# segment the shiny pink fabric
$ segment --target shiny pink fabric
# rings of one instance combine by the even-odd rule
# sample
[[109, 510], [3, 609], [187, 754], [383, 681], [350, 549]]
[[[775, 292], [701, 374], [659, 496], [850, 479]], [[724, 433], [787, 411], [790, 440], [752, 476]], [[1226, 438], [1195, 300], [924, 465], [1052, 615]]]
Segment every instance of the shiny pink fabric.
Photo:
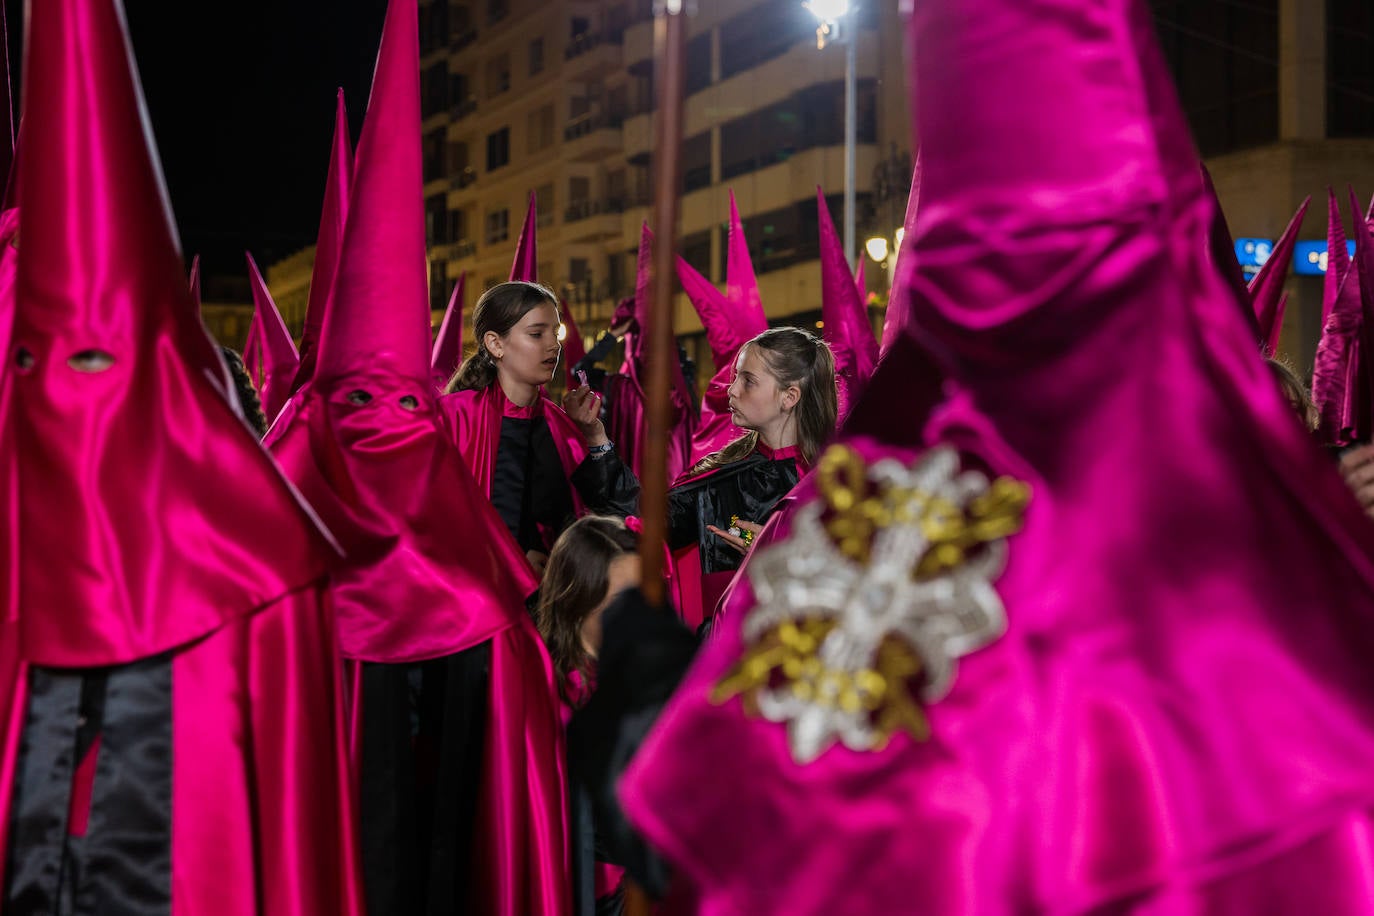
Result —
[[839, 415], [842, 419], [848, 412], [848, 405], [861, 394], [876, 366], [879, 354], [879, 346], [868, 320], [866, 307], [849, 267], [822, 191], [817, 188], [821, 269], [823, 335], [834, 356], [839, 402]]
[[1199, 162], [1199, 167], [1212, 211], [1206, 253], [1211, 265], [1232, 292], [1236, 302], [1248, 304], [1252, 301], [1236, 254], [1235, 243], [1209, 171], [1204, 163]]
[[[607, 432], [610, 438], [632, 455], [631, 466], [636, 475], [642, 477], [647, 418], [644, 371], [646, 333], [651, 313], [653, 233], [643, 222], [637, 256], [635, 290], [632, 305], [633, 329], [625, 337], [625, 359], [617, 374], [608, 380]], [[692, 439], [696, 426], [692, 400], [679, 360], [675, 358], [671, 369], [671, 428], [666, 450], [667, 480], [672, 482], [689, 467]]]
[[1322, 324], [1324, 328], [1336, 300], [1342, 283], [1350, 266], [1350, 260], [1338, 202], [1334, 190], [1328, 187], [1328, 231], [1327, 235], [1328, 261], [1327, 270], [1323, 278], [1323, 299]]
[[174, 916], [280, 914], [314, 916], [322, 913], [363, 914], [363, 904], [354, 807], [344, 743], [339, 659], [332, 615], [319, 588], [312, 586], [282, 597], [255, 614], [232, 623], [176, 654], [173, 660], [173, 759], [186, 762], [174, 769], [172, 791], [172, 891]]
[[1266, 356], [1273, 356], [1277, 351], [1277, 346], [1282, 327], [1282, 311], [1279, 304], [1285, 299], [1283, 288], [1288, 276], [1301, 225], [1311, 201], [1310, 197], [1305, 199], [1275, 245], [1269, 258], [1249, 284], [1248, 291], [1259, 330], [1261, 345]]
[[437, 389], [442, 389], [462, 361], [464, 328], [464, 296], [466, 276], [465, 270], [460, 275], [451, 294], [444, 316], [433, 345], [430, 362], [432, 379]]
[[[490, 669], [474, 862], [452, 862], [452, 868], [471, 868], [475, 913], [569, 914], [572, 902], [567, 831], [565, 762], [551, 664], [523, 604], [535, 584], [522, 554], [466, 468], [439, 416], [431, 378], [420, 137], [419, 32], [417, 0], [390, 0], [369, 105], [358, 148], [350, 210], [334, 292], [322, 333], [316, 375], [294, 396], [291, 424], [275, 436], [274, 453], [342, 541], [348, 558], [335, 572], [331, 592], [339, 616], [339, 642], [347, 659], [400, 664], [444, 656], [490, 641]], [[354, 703], [352, 746], [367, 725]]]
[[300, 345], [300, 364], [290, 388], [293, 393], [313, 376], [318, 354], [318, 341], [328, 312], [342, 245], [352, 179], [352, 147], [343, 92], [341, 88], [337, 91], [335, 122], [306, 313]]
[[1361, 320], [1357, 337], [1359, 344], [1359, 368], [1356, 378], [1347, 393], [1347, 416], [1353, 414], [1355, 420], [1351, 425], [1356, 441], [1368, 441], [1374, 434], [1374, 367], [1370, 363], [1370, 355], [1374, 353], [1374, 236], [1369, 223], [1361, 212], [1359, 204], [1352, 191], [1351, 198], [1355, 253], [1346, 281], [1353, 277], [1358, 281]]
[[920, 205], [922, 174], [921, 154], [918, 148], [904, 219], [904, 235], [897, 254], [880, 343], [880, 354], [886, 354], [906, 330], [911, 320], [909, 289], [911, 275], [917, 269], [915, 247], [915, 228]]
[[258, 345], [253, 363], [244, 363], [258, 389], [264, 414], [270, 421], [275, 418], [289, 397], [290, 389], [299, 367], [299, 356], [289, 331], [251, 254], [245, 254], [254, 304], [255, 328], [258, 335]]
[[1328, 240], [1328, 268], [1324, 288], [1322, 333], [1316, 350], [1312, 382], [1312, 398], [1318, 414], [1318, 437], [1325, 444], [1343, 446], [1356, 441], [1360, 435], [1359, 406], [1366, 386], [1360, 381], [1365, 371], [1361, 357], [1361, 333], [1364, 322], [1358, 271], [1351, 270], [1345, 235], [1341, 228], [1339, 207], [1333, 191], [1330, 196]]
[[537, 267], [537, 224], [536, 195], [531, 191], [525, 219], [517, 244], [517, 248], [508, 280], [515, 281], [538, 282]]
[[[741, 655], [741, 622], [753, 601], [747, 587], [626, 773], [620, 792], [631, 818], [699, 888], [703, 913], [920, 912], [924, 914], [1237, 913], [1308, 911], [1372, 913], [1368, 838], [1374, 779], [1374, 532], [1329, 462], [1296, 422], [1257, 352], [1249, 322], [1217, 271], [1198, 266], [1212, 214], [1144, 3], [1137, 0], [916, 0], [914, 22], [918, 124], [925, 168], [912, 278], [913, 329], [948, 371], [943, 403], [928, 417], [911, 411], [921, 389], [869, 387], [880, 410], [852, 417], [848, 441], [867, 457], [909, 460], [937, 441], [957, 446], [967, 463], [1029, 482], [1032, 502], [997, 587], [1009, 624], [998, 641], [962, 660], [950, 695], [928, 709], [933, 737], [921, 744], [899, 735], [881, 752], [856, 753], [835, 746], [804, 767], [791, 759], [783, 727], [746, 715], [738, 699], [714, 706], [705, 694]], [[704, 792], [683, 792], [695, 775], [727, 768], [735, 777]]]
[[[499, 383], [494, 382], [483, 390], [464, 390], [440, 396], [439, 405], [453, 439], [482, 492], [490, 499], [497, 451], [499, 446], [501, 421], [504, 416], [523, 417], [544, 417], [549, 425], [560, 460], [566, 474], [570, 475], [587, 456], [586, 445], [577, 427], [564, 411], [544, 394], [531, 407], [520, 407], [510, 402]], [[570, 488], [577, 514], [582, 514], [585, 510], [575, 487]]]
[[580, 330], [566, 301], [560, 300], [559, 307], [560, 319], [566, 329], [563, 345], [562, 360], [565, 372], [565, 388], [569, 391], [576, 389], [581, 384], [574, 374], [575, 367], [587, 354]]
[[[233, 402], [227, 371], [192, 304], [158, 166], [142, 119], [140, 90], [131, 69], [119, 3], [63, 0], [35, 6], [29, 28], [27, 104], [20, 190], [24, 255], [18, 266], [18, 303], [12, 342], [35, 356], [32, 369], [14, 372], [9, 432], [17, 452], [21, 632], [27, 659], [37, 664], [77, 667], [117, 664], [156, 655], [198, 639], [320, 576], [328, 551], [292, 491], [248, 432]], [[105, 372], [83, 373], [68, 366], [68, 358], [91, 348], [111, 353], [115, 363]]]

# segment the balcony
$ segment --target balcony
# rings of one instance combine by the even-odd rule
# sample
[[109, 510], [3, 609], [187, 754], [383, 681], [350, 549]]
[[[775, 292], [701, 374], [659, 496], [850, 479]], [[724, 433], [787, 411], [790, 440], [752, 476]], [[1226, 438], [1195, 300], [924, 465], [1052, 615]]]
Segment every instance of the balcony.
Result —
[[458, 121], [476, 112], [478, 103], [475, 95], [469, 95], [464, 99], [455, 103], [451, 106], [450, 113], [454, 121]]
[[470, 46], [476, 41], [478, 33], [475, 28], [470, 27], [453, 37], [450, 42], [450, 51], [457, 52], [462, 50]]
[[569, 69], [574, 69], [578, 72], [601, 72], [617, 69], [621, 66], [622, 54], [621, 45], [624, 33], [618, 32], [602, 32], [600, 33], [586, 33], [576, 36], [565, 48], [565, 72]]
[[562, 157], [569, 161], [603, 158], [607, 153], [618, 152], [623, 148], [619, 120], [602, 113], [589, 113], [569, 122], [564, 129], [564, 146]]
[[450, 190], [462, 190], [467, 188], [474, 184], [477, 180], [477, 172], [471, 167], [467, 167], [450, 177]]
[[617, 237], [621, 234], [620, 215], [626, 208], [627, 202], [624, 197], [609, 197], [598, 199], [586, 199], [572, 202], [564, 209], [564, 220], [563, 237], [565, 241], [576, 241]]
[[475, 242], [471, 240], [464, 239], [452, 244], [453, 258], [460, 259], [475, 257], [477, 252], [477, 246]]

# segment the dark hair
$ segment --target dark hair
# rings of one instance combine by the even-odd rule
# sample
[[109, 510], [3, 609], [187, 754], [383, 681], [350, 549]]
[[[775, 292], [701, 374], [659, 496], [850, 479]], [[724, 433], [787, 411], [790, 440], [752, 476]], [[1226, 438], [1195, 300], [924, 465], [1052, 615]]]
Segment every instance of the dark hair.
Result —
[[484, 342], [485, 335], [491, 331], [503, 337], [530, 311], [547, 303], [558, 308], [558, 299], [550, 289], [540, 284], [521, 281], [510, 281], [497, 284], [484, 292], [475, 305], [473, 315], [474, 332], [477, 345], [476, 351], [461, 364], [444, 388], [445, 393], [471, 389], [485, 389], [497, 379], [496, 365]]
[[636, 552], [638, 539], [622, 519], [602, 516], [585, 516], [567, 527], [552, 549], [544, 574], [535, 613], [535, 622], [552, 659], [560, 692], [571, 705], [573, 701], [567, 690], [568, 675], [576, 670], [587, 684], [591, 677], [592, 660], [583, 646], [582, 628], [589, 615], [605, 599], [609, 581], [609, 569], [613, 559]]
[[246, 421], [260, 439], [267, 433], [268, 422], [262, 409], [260, 397], [253, 385], [251, 378], [239, 353], [228, 347], [221, 347], [222, 354], [227, 364], [234, 383], [236, 397]]
[[[743, 348], [756, 347], [771, 377], [780, 387], [799, 386], [800, 397], [795, 408], [798, 444], [804, 464], [811, 466], [836, 428], [838, 403], [833, 353], [825, 342], [801, 328], [781, 327], [765, 331], [746, 343]], [[759, 437], [757, 431], [752, 431], [703, 459], [688, 472], [696, 475], [747, 457], [756, 448]]]
[[1310, 431], [1316, 428], [1316, 411], [1307, 389], [1293, 368], [1284, 361], [1269, 356], [1266, 361], [1284, 396], [1305, 427]]

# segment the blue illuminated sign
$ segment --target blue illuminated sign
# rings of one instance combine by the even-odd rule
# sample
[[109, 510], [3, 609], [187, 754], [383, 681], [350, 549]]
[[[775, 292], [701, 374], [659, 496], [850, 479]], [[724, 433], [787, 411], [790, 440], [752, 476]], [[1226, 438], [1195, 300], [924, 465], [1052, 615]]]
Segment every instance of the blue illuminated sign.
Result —
[[[1322, 276], [1327, 272], [1328, 256], [1327, 241], [1300, 241], [1296, 244], [1294, 256], [1294, 271], [1297, 275], [1308, 276]], [[1353, 257], [1355, 250], [1355, 241], [1347, 241], [1347, 248], [1349, 255]]]
[[1235, 239], [1235, 250], [1238, 261], [1243, 268], [1259, 268], [1267, 261], [1272, 254], [1274, 242], [1270, 239], [1248, 238]]

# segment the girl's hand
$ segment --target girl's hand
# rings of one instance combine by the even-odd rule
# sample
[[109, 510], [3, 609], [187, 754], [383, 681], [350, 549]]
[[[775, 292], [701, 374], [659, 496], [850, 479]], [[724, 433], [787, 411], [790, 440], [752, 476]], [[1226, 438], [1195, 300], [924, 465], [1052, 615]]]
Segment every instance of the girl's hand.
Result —
[[566, 393], [561, 406], [579, 428], [588, 446], [602, 445], [609, 441], [600, 418], [601, 399], [587, 384]]
[[526, 552], [526, 556], [538, 578], [542, 579], [549, 559], [548, 555], [539, 550], [530, 550]]
[[732, 535], [729, 531], [708, 525], [707, 530], [723, 540], [742, 555], [747, 555], [752, 545], [753, 537], [762, 531], [762, 526], [755, 523], [741, 520], [737, 522], [737, 526], [742, 532], [747, 533], [748, 537]]
[[1374, 445], [1365, 444], [1351, 449], [1344, 453], [1340, 460], [1340, 470], [1347, 484], [1367, 514], [1374, 516]]

